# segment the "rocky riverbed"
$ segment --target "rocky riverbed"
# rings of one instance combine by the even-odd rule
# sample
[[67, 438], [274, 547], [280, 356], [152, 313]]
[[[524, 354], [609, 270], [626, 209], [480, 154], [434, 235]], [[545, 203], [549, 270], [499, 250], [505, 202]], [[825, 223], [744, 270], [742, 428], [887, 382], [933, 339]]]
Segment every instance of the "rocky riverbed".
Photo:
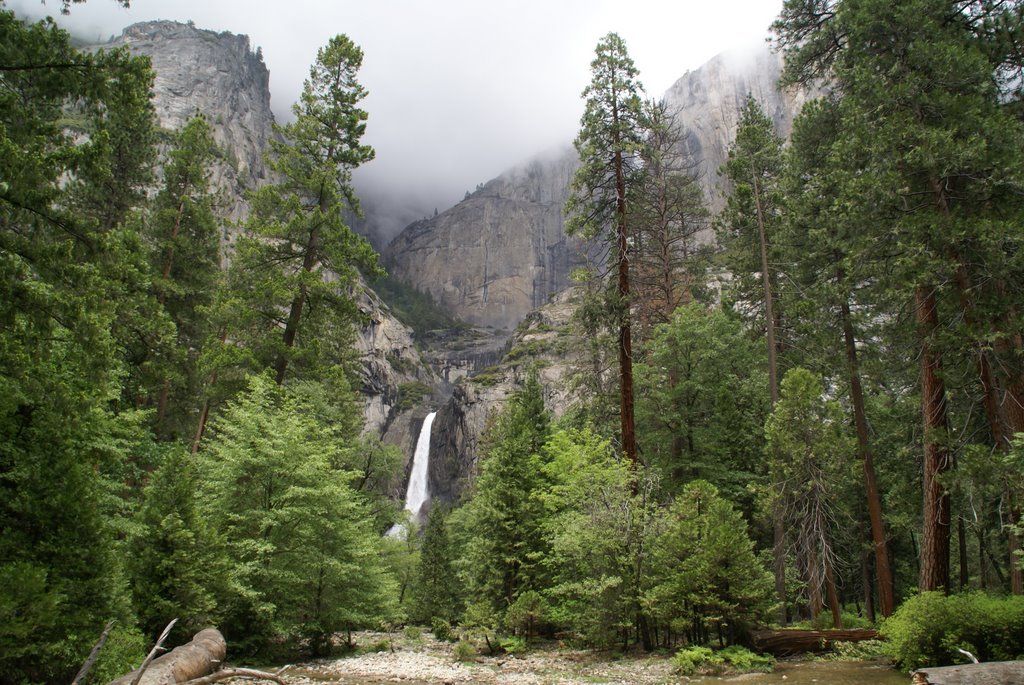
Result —
[[610, 654], [583, 650], [572, 650], [553, 646], [531, 650], [523, 655], [477, 656], [467, 660], [456, 659], [452, 644], [435, 640], [427, 632], [419, 637], [365, 633], [358, 636], [357, 643], [365, 650], [367, 646], [386, 647], [383, 651], [366, 651], [347, 656], [290, 665], [279, 673], [288, 685], [360, 684], [404, 683], [413, 685], [430, 684], [513, 683], [527, 685], [565, 685], [604, 683], [667, 684], [687, 681], [673, 675], [670, 660], [667, 656], [628, 656], [614, 659]]
[[[401, 683], [408, 685], [466, 684], [567, 685], [595, 684], [664, 685], [697, 682], [733, 682], [751, 685], [783, 684], [788, 685], [812, 685], [827, 683], [831, 685], [904, 685], [910, 677], [876, 662], [806, 661], [781, 663], [773, 674], [750, 674], [727, 677], [688, 678], [673, 673], [670, 656], [641, 654], [622, 656], [588, 650], [572, 650], [554, 644], [532, 649], [523, 655], [478, 656], [467, 660], [456, 659], [452, 644], [434, 640], [428, 632], [420, 635], [371, 633], [361, 633], [355, 638], [359, 648], [352, 655], [291, 665], [279, 672], [287, 685], [321, 685], [335, 683], [343, 685]], [[365, 651], [371, 647], [383, 651]]]

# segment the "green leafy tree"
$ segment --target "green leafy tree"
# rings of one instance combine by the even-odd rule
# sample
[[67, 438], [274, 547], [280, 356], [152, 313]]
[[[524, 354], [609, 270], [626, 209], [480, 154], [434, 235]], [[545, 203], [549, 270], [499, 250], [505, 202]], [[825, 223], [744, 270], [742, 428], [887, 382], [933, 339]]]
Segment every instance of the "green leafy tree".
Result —
[[253, 378], [249, 391], [230, 404], [215, 426], [215, 434], [200, 455], [205, 501], [204, 512], [213, 527], [225, 536], [231, 567], [232, 598], [227, 606], [227, 638], [245, 649], [266, 648], [272, 638], [305, 642], [311, 652], [322, 655], [330, 649], [330, 636], [337, 632], [375, 625], [390, 616], [396, 587], [382, 560], [381, 537], [371, 526], [365, 503], [352, 487], [353, 473], [338, 468], [339, 437], [316, 422], [300, 399], [260, 375]]
[[[122, 52], [88, 56], [73, 49], [67, 34], [48, 21], [27, 25], [0, 9], [0, 242], [0, 433], [0, 576], [0, 605], [5, 613], [0, 633], [0, 682], [69, 681], [109, 618], [133, 623], [118, 562], [115, 533], [124, 522], [111, 516], [119, 511], [122, 484], [107, 478], [122, 471], [134, 416], [114, 414], [126, 370], [121, 352], [123, 324], [145, 290], [144, 267], [136, 238], [99, 212], [78, 212], [80, 198], [101, 196], [95, 185], [108, 177], [96, 171], [113, 167], [110, 138], [141, 130], [111, 131], [113, 118], [121, 115], [119, 102], [141, 103], [148, 95], [147, 66]], [[121, 167], [133, 175], [117, 181], [136, 187], [138, 167]], [[96, 134], [80, 138], [79, 130]], [[148, 140], [135, 141], [142, 150]]]
[[711, 484], [696, 479], [685, 486], [666, 514], [663, 530], [656, 540], [652, 553], [653, 581], [644, 596], [644, 602], [657, 619], [674, 630], [688, 635], [691, 644], [710, 642], [712, 626], [718, 634], [733, 643], [745, 638], [751, 628], [766, 621], [772, 607], [773, 578], [757, 558], [742, 515]]
[[768, 412], [763, 347], [751, 338], [738, 317], [727, 312], [692, 303], [675, 309], [670, 322], [657, 326], [644, 356], [646, 360], [637, 367], [639, 395], [638, 424], [644, 437], [646, 463], [660, 474], [666, 491], [678, 492], [686, 482], [699, 478], [711, 482], [736, 503], [749, 499], [747, 487], [763, 470], [761, 448], [764, 422]]
[[156, 636], [173, 619], [178, 619], [175, 641], [182, 642], [206, 626], [219, 624], [220, 615], [217, 604], [227, 596], [223, 580], [228, 571], [223, 544], [201, 514], [197, 496], [200, 480], [196, 471], [195, 458], [178, 445], [169, 448], [146, 488], [142, 506], [136, 518], [137, 526], [128, 542], [129, 557], [128, 572], [136, 615], [145, 635]]
[[250, 235], [240, 239], [233, 270], [232, 290], [246, 293], [246, 301], [237, 313], [239, 330], [231, 335], [249, 339], [262, 363], [274, 368], [277, 382], [283, 383], [289, 365], [332, 365], [345, 355], [357, 312], [350, 290], [356, 286], [358, 271], [373, 275], [380, 273], [376, 254], [365, 239], [355, 234], [345, 222], [347, 213], [359, 213], [359, 204], [350, 183], [352, 170], [375, 156], [372, 148], [360, 142], [368, 114], [357, 106], [367, 92], [356, 79], [364, 53], [345, 35], [337, 35], [319, 51], [298, 103], [293, 106], [294, 122], [278, 128], [283, 140], [273, 142], [270, 165], [282, 180], [252, 194], [252, 213], [246, 225]]
[[640, 166], [639, 150], [643, 143], [642, 87], [637, 78], [639, 73], [628, 53], [624, 42], [616, 33], [610, 33], [598, 43], [595, 59], [591, 63], [592, 81], [583, 92], [585, 107], [580, 130], [574, 143], [582, 163], [572, 180], [570, 197], [566, 205], [567, 232], [590, 238], [602, 236], [609, 243], [612, 266], [616, 274], [614, 290], [608, 293], [612, 314], [612, 326], [618, 330], [619, 404], [622, 449], [635, 468], [639, 459], [635, 429], [633, 376], [632, 325], [630, 311], [630, 241], [632, 237], [628, 199]]
[[[779, 262], [774, 241], [781, 215], [780, 177], [782, 169], [782, 142], [762, 108], [752, 95], [748, 96], [740, 115], [736, 138], [729, 151], [729, 158], [723, 170], [731, 186], [724, 211], [720, 215], [716, 226], [720, 241], [725, 248], [726, 266], [734, 277], [734, 296], [742, 309], [754, 308], [758, 330], [763, 326], [767, 348], [768, 387], [771, 404], [777, 402], [779, 395], [778, 366], [780, 349], [778, 295], [780, 283]], [[776, 586], [781, 614], [780, 622], [785, 624], [785, 561], [782, 546], [783, 530], [778, 516], [774, 516], [774, 545]]]
[[539, 561], [544, 552], [544, 542], [540, 527], [542, 519], [536, 500], [543, 487], [543, 447], [549, 435], [549, 416], [544, 404], [543, 389], [535, 374], [531, 374], [521, 388], [489, 426], [482, 439], [481, 462], [472, 497], [460, 514], [460, 524], [464, 532], [462, 568], [471, 602], [483, 602], [499, 617], [511, 606], [522, 592], [539, 587], [542, 573]]
[[435, 619], [451, 622], [455, 620], [459, 613], [459, 605], [458, 586], [452, 581], [455, 577], [454, 562], [455, 552], [448, 534], [446, 512], [440, 507], [436, 507], [430, 512], [424, 531], [413, 595], [412, 617], [420, 623], [429, 624]]
[[544, 560], [550, 578], [545, 594], [549, 607], [547, 614], [555, 625], [571, 631], [591, 644], [605, 648], [620, 644], [625, 648], [633, 637], [649, 650], [654, 646], [649, 614], [642, 604], [642, 598], [650, 583], [652, 573], [650, 555], [659, 531], [656, 481], [645, 476], [639, 479], [627, 461], [616, 458], [609, 441], [585, 429], [555, 432], [547, 444], [548, 461], [543, 468], [550, 484], [541, 499], [545, 512], [545, 533], [551, 550]]
[[973, 360], [975, 382], [994, 445], [1003, 452], [1022, 415], [1019, 318], [1020, 302], [1006, 285], [1020, 278], [1019, 250], [1009, 246], [1020, 242], [1020, 157], [1010, 153], [1021, 145], [1022, 126], [1007, 103], [1016, 98], [1011, 54], [1019, 47], [1020, 12], [1000, 3], [923, 0], [892, 6], [876, 0], [848, 0], [841, 2], [787, 2], [776, 28], [787, 54], [787, 71], [790, 82], [825, 74], [839, 96], [840, 137], [833, 146], [835, 160], [848, 160], [836, 203], [841, 210], [851, 206], [863, 213], [864, 245], [874, 249], [859, 252], [855, 259], [877, 261], [876, 286], [902, 296], [903, 310], [913, 311], [914, 355], [920, 365], [924, 494], [920, 589], [949, 588], [951, 501], [943, 482], [954, 463], [956, 446], [949, 430], [958, 354]]

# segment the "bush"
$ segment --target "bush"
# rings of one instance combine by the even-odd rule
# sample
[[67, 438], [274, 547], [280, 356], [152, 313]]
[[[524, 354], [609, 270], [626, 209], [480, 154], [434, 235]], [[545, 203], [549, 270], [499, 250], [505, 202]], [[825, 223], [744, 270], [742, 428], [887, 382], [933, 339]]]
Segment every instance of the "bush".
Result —
[[454, 645], [453, 652], [453, 657], [458, 661], [469, 661], [475, 659], [478, 653], [476, 648], [471, 641], [465, 639], [461, 639]]
[[717, 652], [708, 647], [696, 646], [680, 650], [673, 658], [673, 666], [676, 673], [687, 676], [698, 674], [716, 676], [731, 672], [739, 673], [750, 672], [769, 672], [774, 668], [775, 660], [769, 655], [760, 655], [738, 646], [734, 645]]
[[445, 619], [438, 617], [433, 617], [431, 620], [431, 630], [436, 640], [450, 642], [454, 640], [454, 635], [451, 624]]
[[928, 592], [913, 597], [902, 605], [881, 627], [881, 635], [886, 639], [885, 650], [900, 668], [910, 670], [926, 666], [936, 666], [966, 663], [969, 659], [956, 650], [963, 649], [972, 653], [981, 661], [1013, 660], [1024, 657], [1024, 596], [997, 597], [978, 592], [947, 597], [938, 592]]
[[527, 652], [527, 642], [523, 637], [517, 636], [502, 637], [499, 642], [501, 650], [508, 654], [513, 655], [521, 654]]
[[680, 650], [673, 658], [673, 666], [676, 673], [687, 676], [693, 675], [709, 667], [713, 668], [721, 665], [722, 660], [715, 657], [713, 650], [707, 647], [695, 646]]

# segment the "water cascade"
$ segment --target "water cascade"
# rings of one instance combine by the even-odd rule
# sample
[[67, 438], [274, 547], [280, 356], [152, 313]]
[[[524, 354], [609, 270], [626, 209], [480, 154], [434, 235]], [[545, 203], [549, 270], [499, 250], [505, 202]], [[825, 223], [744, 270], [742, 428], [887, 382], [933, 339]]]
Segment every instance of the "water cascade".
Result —
[[[417, 441], [414, 453], [412, 469], [405, 499], [405, 510], [410, 511], [410, 518], [415, 521], [427, 499], [428, 493], [428, 474], [431, 427], [437, 412], [431, 412], [424, 419]], [[391, 537], [396, 537], [402, 534], [405, 528], [404, 524], [395, 524], [386, 534]]]

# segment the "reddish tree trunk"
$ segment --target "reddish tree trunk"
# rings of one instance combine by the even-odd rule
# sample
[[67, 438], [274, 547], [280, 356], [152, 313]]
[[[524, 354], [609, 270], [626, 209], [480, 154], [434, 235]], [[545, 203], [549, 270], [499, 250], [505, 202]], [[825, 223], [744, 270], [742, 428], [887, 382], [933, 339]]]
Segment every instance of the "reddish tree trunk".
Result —
[[853, 411], [858, 450], [862, 463], [865, 481], [865, 486], [875, 559], [875, 565], [879, 588], [878, 593], [879, 607], [883, 617], [889, 617], [894, 609], [894, 587], [881, 503], [869, 440], [868, 428], [855, 339], [850, 310], [848, 302], [844, 301], [841, 306], [842, 325], [850, 378], [850, 392]]

